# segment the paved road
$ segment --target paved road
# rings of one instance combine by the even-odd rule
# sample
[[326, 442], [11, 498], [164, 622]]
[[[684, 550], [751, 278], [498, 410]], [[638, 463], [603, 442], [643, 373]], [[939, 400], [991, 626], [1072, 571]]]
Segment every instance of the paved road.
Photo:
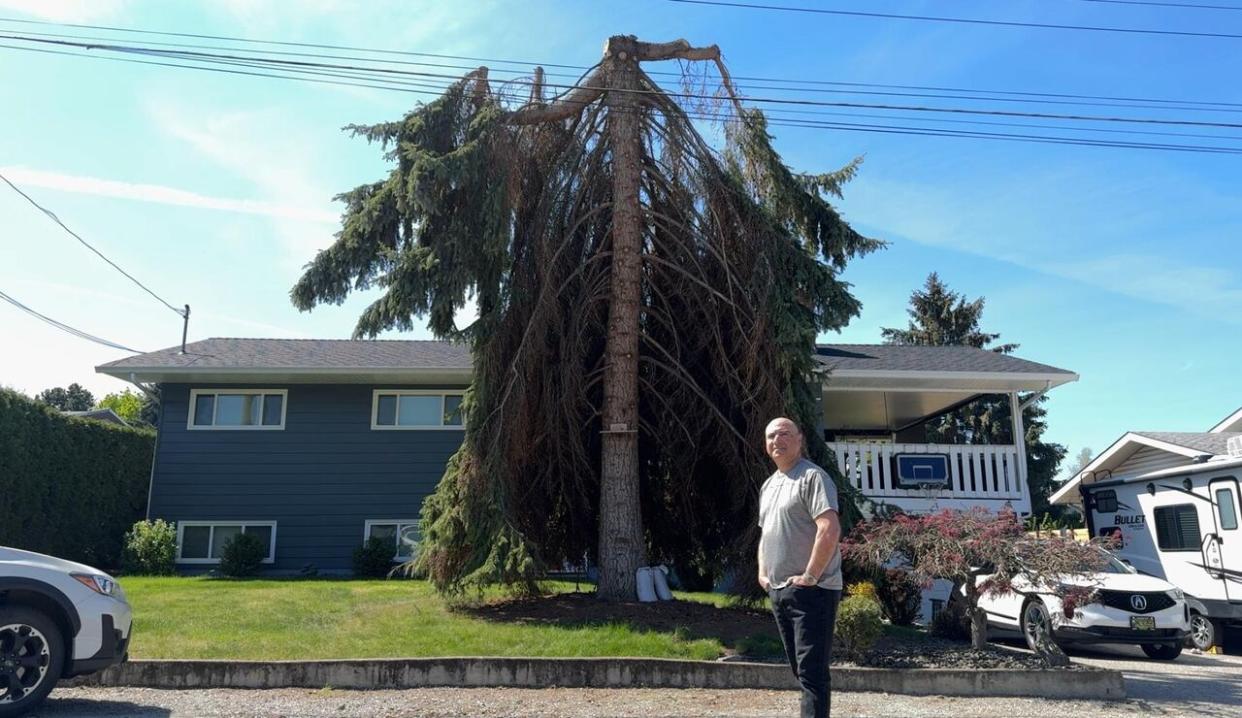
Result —
[[[350, 691], [290, 689], [257, 691], [66, 688], [55, 691], [46, 706], [34, 715], [47, 718], [81, 718], [101, 716], [132, 716], [136, 718], [356, 716], [442, 718], [518, 716], [524, 718], [644, 718], [706, 716], [733, 718], [760, 718], [797, 715], [797, 693], [792, 691], [723, 690], [481, 689], [427, 689], [400, 691]], [[982, 718], [1132, 718], [1136, 716], [1242, 716], [1242, 657], [1185, 654], [1173, 663], [1147, 661], [1137, 649], [1121, 648], [1071, 652], [1074, 660], [1123, 671], [1130, 699], [1119, 702], [1068, 701], [1025, 699], [917, 697], [869, 693], [840, 693], [834, 697], [834, 716]]]

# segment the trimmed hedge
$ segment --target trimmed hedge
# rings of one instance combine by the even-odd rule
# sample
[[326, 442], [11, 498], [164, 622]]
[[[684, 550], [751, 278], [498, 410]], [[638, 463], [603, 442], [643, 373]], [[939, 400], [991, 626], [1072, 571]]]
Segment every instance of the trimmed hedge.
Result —
[[110, 570], [119, 566], [126, 531], [145, 514], [156, 432], [66, 416], [54, 409], [9, 389], [0, 389], [0, 502], [0, 545], [44, 553]]

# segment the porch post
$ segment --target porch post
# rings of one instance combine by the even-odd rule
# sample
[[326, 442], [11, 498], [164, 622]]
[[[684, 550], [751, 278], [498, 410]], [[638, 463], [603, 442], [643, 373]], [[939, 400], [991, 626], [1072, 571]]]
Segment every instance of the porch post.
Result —
[[1025, 441], [1025, 427], [1018, 393], [1014, 391], [1009, 393], [1011, 413], [1012, 428], [1018, 460], [1017, 474], [1019, 478], [1021, 495], [1025, 497], [1031, 511], [1033, 512], [1033, 502], [1031, 498], [1028, 477]]

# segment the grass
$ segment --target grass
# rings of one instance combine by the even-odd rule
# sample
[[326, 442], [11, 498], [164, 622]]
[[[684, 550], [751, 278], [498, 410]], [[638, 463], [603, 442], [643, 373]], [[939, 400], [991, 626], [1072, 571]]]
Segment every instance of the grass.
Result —
[[[260, 660], [455, 656], [613, 657], [628, 656], [711, 660], [727, 652], [716, 638], [690, 636], [684, 631], [646, 631], [621, 622], [568, 625], [492, 622], [450, 610], [425, 581], [309, 580], [264, 580], [234, 581], [195, 577], [128, 577], [122, 582], [136, 615], [130, 657], [142, 659], [221, 659]], [[680, 593], [677, 598], [719, 605], [724, 596]], [[572, 584], [552, 584], [553, 591], [572, 591]]]

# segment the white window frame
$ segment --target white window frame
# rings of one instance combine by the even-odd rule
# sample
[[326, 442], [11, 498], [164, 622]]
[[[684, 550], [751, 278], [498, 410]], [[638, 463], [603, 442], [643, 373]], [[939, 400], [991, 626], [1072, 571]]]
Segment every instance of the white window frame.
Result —
[[449, 396], [459, 396], [464, 399], [465, 390], [446, 390], [374, 389], [371, 416], [371, 429], [380, 431], [397, 430], [416, 430], [420, 431], [441, 430], [464, 431], [465, 427], [465, 418], [463, 413], [463, 422], [459, 425], [447, 425], [442, 423], [438, 425], [382, 425], [378, 424], [378, 402], [381, 395], [394, 395], [399, 398], [396, 419], [399, 423], [400, 396], [440, 396], [440, 419], [443, 422], [445, 398]]
[[[190, 393], [190, 400], [187, 421], [187, 429], [195, 431], [259, 431], [284, 430], [288, 405], [288, 389], [261, 389], [257, 388], [239, 389], [228, 389], [192, 389]], [[212, 395], [217, 397], [222, 394], [266, 394], [282, 396], [280, 421], [279, 425], [219, 425], [215, 424], [218, 407], [218, 397], [213, 403], [212, 425], [198, 425], [194, 423], [196, 403], [199, 395]]]
[[269, 549], [269, 555], [262, 560], [262, 564], [273, 564], [275, 560], [275, 555], [277, 539], [277, 521], [238, 520], [213, 520], [209, 521], [177, 521], [177, 536], [176, 563], [183, 564], [214, 565], [221, 563], [219, 558], [182, 558], [183, 535], [185, 527], [200, 527], [205, 526], [213, 528], [208, 537], [208, 549], [209, 553], [214, 537], [214, 526], [241, 526], [244, 534], [247, 527], [256, 526], [266, 526], [271, 527], [271, 539]]
[[[416, 527], [420, 527], [420, 520], [416, 519], [368, 519], [364, 521], [363, 543], [365, 544], [371, 537], [371, 530], [374, 525], [386, 525], [391, 524], [396, 525], [396, 529], [397, 545], [394, 549], [399, 553], [395, 553], [392, 559], [395, 562], [401, 562], [410, 560], [414, 556], [408, 555], [401, 555], [399, 552], [401, 547], [400, 538], [402, 527], [412, 525]], [[421, 528], [418, 528], [419, 533], [421, 542]]]

